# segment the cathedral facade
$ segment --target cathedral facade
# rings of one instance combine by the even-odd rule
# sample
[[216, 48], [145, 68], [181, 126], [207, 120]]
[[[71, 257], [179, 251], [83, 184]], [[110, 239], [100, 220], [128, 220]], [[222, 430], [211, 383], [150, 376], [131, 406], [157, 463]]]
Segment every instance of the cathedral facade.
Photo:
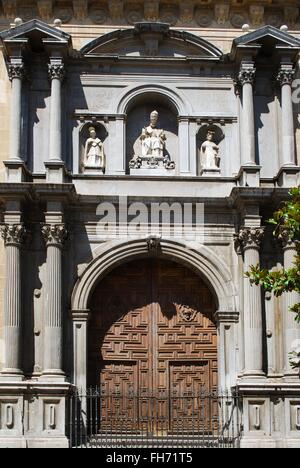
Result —
[[[250, 283], [245, 274], [253, 264], [270, 269], [293, 266], [295, 246], [283, 237], [281, 243], [276, 242], [267, 221], [300, 179], [299, 87], [300, 15], [296, 0], [281, 5], [276, 2], [176, 0], [130, 1], [48, 0], [27, 1], [1, 0], [0, 21], [1, 54], [0, 69], [1, 246], [0, 263], [0, 447], [69, 447], [71, 439], [70, 396], [78, 390], [82, 396], [90, 388], [99, 388], [106, 394], [160, 394], [188, 396], [192, 392], [237, 395], [241, 447], [300, 447], [300, 373], [291, 367], [290, 354], [300, 346], [300, 328], [288, 308], [299, 300], [295, 292], [276, 298]], [[122, 418], [138, 421], [131, 406], [122, 410]], [[175, 412], [163, 412], [172, 432]], [[206, 413], [205, 420], [222, 418], [217, 409]], [[103, 408], [96, 414], [97, 420], [105, 419]], [[107, 408], [112, 418], [116, 416], [116, 407]]]

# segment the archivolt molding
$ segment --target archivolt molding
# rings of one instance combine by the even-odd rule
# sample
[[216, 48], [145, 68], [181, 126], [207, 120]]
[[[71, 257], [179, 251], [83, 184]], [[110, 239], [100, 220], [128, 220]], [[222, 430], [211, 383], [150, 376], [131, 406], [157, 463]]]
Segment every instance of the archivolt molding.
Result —
[[[198, 246], [185, 244], [176, 240], [164, 239], [160, 241], [160, 249], [158, 255], [162, 258], [166, 258], [185, 265], [197, 273], [207, 282], [215, 296], [218, 308], [223, 314], [237, 312], [237, 294], [234, 285], [231, 273], [226, 264], [210, 249], [206, 246], [199, 244]], [[95, 258], [87, 267], [78, 280], [75, 286], [72, 297], [72, 310], [87, 310], [89, 305], [89, 300], [95, 287], [103, 277], [115, 268], [123, 263], [136, 259], [149, 257], [148, 239], [133, 239], [125, 241], [116, 240], [101, 246], [94, 252]]]
[[136, 98], [140, 98], [141, 96], [146, 95], [156, 94], [164, 98], [172, 104], [176, 108], [178, 115], [191, 115], [193, 111], [189, 102], [182, 95], [177, 89], [175, 90], [169, 87], [165, 87], [161, 85], [152, 85], [145, 84], [138, 86], [133, 86], [128, 89], [128, 88], [120, 95], [117, 98], [112, 105], [112, 107], [117, 114], [127, 114], [130, 107]]

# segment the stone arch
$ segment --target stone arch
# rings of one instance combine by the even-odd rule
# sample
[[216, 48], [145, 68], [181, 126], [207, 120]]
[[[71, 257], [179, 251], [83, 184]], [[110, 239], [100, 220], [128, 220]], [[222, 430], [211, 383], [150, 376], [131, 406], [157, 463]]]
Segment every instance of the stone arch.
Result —
[[177, 90], [167, 87], [160, 85], [148, 84], [144, 84], [139, 86], [133, 86], [128, 89], [128, 88], [119, 96], [117, 101], [114, 102], [113, 107], [117, 114], [126, 114], [130, 108], [135, 103], [137, 99], [141, 99], [141, 97], [149, 95], [156, 95], [163, 99], [168, 100], [171, 106], [173, 106], [179, 116], [188, 115], [192, 114], [192, 108], [188, 100]]
[[[161, 257], [170, 259], [178, 263], [184, 264], [197, 273], [207, 282], [215, 296], [217, 307], [220, 312], [230, 315], [237, 312], [237, 296], [231, 273], [225, 263], [209, 248], [200, 244], [196, 247], [178, 241], [162, 239], [158, 255]], [[72, 297], [72, 311], [88, 310], [89, 299], [95, 287], [101, 279], [113, 269], [126, 261], [140, 258], [149, 257], [149, 252], [148, 239], [132, 239], [125, 241], [114, 241], [99, 247], [96, 251], [94, 260], [88, 265], [79, 278], [75, 286]]]

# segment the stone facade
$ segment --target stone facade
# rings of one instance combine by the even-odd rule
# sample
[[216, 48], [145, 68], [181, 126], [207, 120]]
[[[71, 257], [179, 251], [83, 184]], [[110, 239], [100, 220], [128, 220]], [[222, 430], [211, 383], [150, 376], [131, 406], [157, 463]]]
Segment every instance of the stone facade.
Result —
[[[251, 286], [243, 274], [251, 265], [260, 263], [267, 268], [291, 266], [295, 246], [275, 244], [265, 221], [287, 195], [290, 187], [299, 184], [299, 106], [292, 97], [294, 80], [298, 75], [298, 56], [300, 48], [299, 8], [296, 1], [282, 6], [234, 2], [169, 1], [102, 2], [100, 7], [86, 0], [60, 2], [41, 0], [32, 3], [2, 0], [0, 19], [2, 50], [0, 66], [0, 158], [2, 163], [0, 190], [3, 241], [0, 255], [0, 447], [66, 447], [68, 443], [65, 426], [66, 396], [72, 386], [87, 387], [87, 347], [90, 297], [97, 282], [116, 266], [132, 259], [159, 256], [185, 264], [205, 278], [216, 298], [218, 309], [216, 315], [219, 337], [219, 386], [228, 392], [237, 387], [243, 398], [244, 430], [242, 445], [246, 447], [300, 447], [300, 376], [289, 367], [288, 353], [300, 337], [300, 328], [291, 318], [287, 308], [298, 299], [293, 294], [278, 300]], [[128, 202], [142, 202], [150, 209], [150, 203], [204, 203], [205, 212], [201, 223], [190, 223], [196, 238], [191, 241], [189, 232], [173, 237], [160, 230], [150, 237], [147, 223], [142, 223], [138, 235], [128, 236], [127, 217], [118, 219], [119, 235], [111, 231], [99, 233], [99, 202], [118, 208], [119, 197], [127, 198]], [[141, 156], [141, 135], [155, 109], [160, 119], [148, 128], [146, 135], [151, 151], [146, 154], [144, 166], [130, 164]], [[102, 157], [100, 170], [86, 171], [87, 141], [96, 148], [88, 157]], [[207, 147], [213, 164], [208, 167], [204, 156]]]

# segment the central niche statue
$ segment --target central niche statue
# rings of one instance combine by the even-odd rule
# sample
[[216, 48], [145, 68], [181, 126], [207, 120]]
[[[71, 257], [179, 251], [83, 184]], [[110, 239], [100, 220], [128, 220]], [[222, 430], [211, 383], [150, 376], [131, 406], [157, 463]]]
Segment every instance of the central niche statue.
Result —
[[131, 169], [135, 169], [146, 168], [151, 169], [164, 168], [168, 170], [175, 170], [175, 162], [171, 160], [169, 156], [165, 154], [165, 150], [167, 137], [163, 129], [157, 128], [158, 120], [159, 115], [157, 111], [153, 111], [150, 116], [150, 125], [144, 128], [140, 137], [141, 145], [141, 154], [136, 156], [130, 161], [129, 165]]
[[89, 130], [90, 137], [87, 139], [85, 147], [84, 158], [84, 172], [105, 173], [105, 158], [103, 142], [98, 138], [95, 127], [90, 127]]
[[220, 158], [219, 153], [220, 147], [213, 141], [214, 135], [214, 131], [208, 131], [206, 141], [202, 144], [201, 149], [201, 175], [208, 175], [213, 174], [220, 173]]

